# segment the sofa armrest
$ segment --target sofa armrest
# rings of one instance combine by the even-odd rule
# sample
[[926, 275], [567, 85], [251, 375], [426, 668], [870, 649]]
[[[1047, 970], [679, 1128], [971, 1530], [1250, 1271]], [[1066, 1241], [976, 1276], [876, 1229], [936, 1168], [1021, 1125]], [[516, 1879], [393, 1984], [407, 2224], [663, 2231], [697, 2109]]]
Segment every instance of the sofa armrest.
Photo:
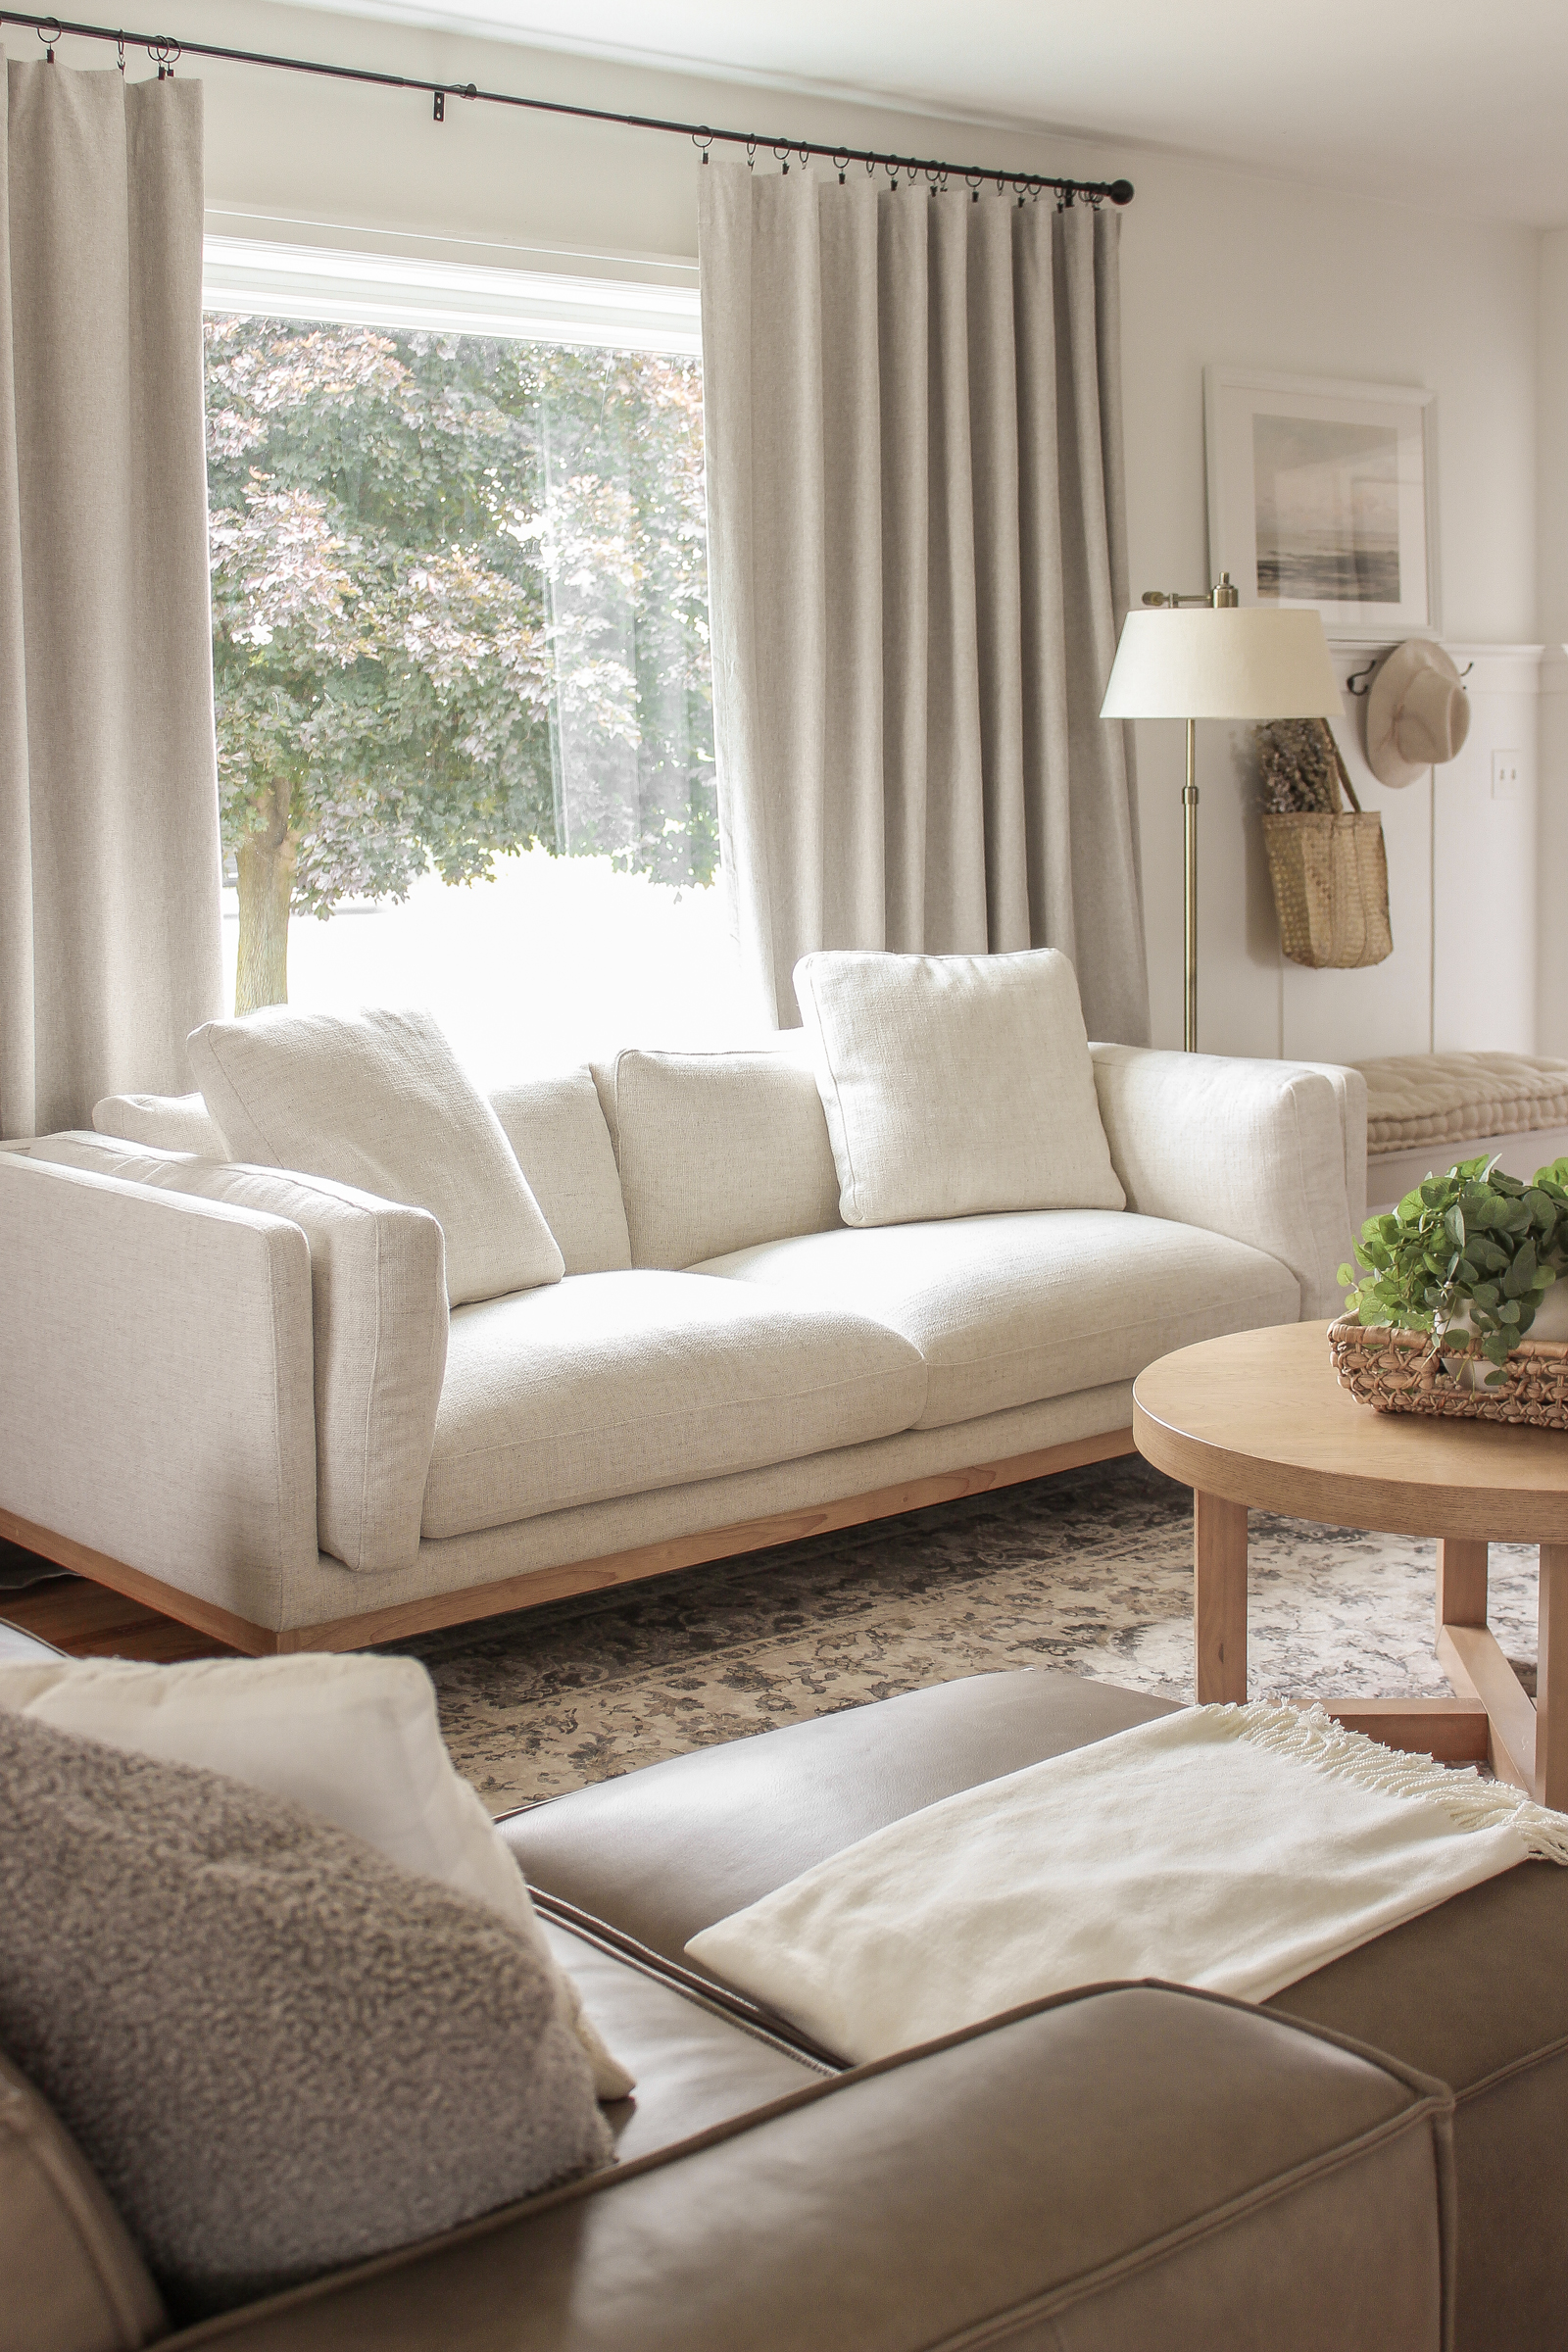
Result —
[[1357, 1098], [1348, 1071], [1339, 1089], [1320, 1068], [1291, 1062], [1224, 1057], [1097, 1044], [1092, 1050], [1101, 1113], [1118, 1177], [1135, 1211], [1221, 1233], [1263, 1251], [1288, 1267], [1299, 1285], [1301, 1320], [1337, 1314], [1343, 1298], [1336, 1272], [1348, 1253], [1353, 1222], [1348, 1171], [1357, 1150], [1352, 1121], [1359, 1102], [1362, 1178], [1364, 1188], [1364, 1089]]
[[309, 1247], [299, 1227], [271, 1215], [170, 1194], [3, 1152], [0, 1155], [0, 1507], [253, 1622], [277, 1626], [282, 1584], [318, 1559]]
[[143, 1148], [96, 1135], [71, 1133], [38, 1140], [29, 1149], [32, 1157], [284, 1218], [301, 1229], [309, 1245], [315, 1374], [318, 1543], [350, 1569], [382, 1575], [410, 1569], [419, 1546], [423, 1499], [444, 1375], [449, 1329], [442, 1228], [431, 1214], [325, 1179]]
[[757, 2352], [909, 2352], [909, 2347], [1052, 2346], [1058, 2352], [1168, 2352], [1177, 2345], [1296, 2352], [1435, 2352], [1447, 2341], [1452, 2236], [1447, 2090], [1337, 2040], [1290, 2030], [1254, 2009], [1168, 1987], [1129, 1986], [1079, 1993], [795, 2093], [656, 2155], [607, 2172], [434, 2242], [172, 2339], [169, 2352], [211, 2339], [246, 2352], [333, 2352], [344, 2344], [520, 2352], [692, 2352], [692, 2347], [755, 2347]]

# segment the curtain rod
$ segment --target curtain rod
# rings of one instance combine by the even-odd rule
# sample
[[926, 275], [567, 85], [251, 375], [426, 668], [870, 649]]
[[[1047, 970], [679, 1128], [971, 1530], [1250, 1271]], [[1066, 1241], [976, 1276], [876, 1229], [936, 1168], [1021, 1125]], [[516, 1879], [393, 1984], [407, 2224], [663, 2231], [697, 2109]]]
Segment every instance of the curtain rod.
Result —
[[770, 152], [788, 171], [791, 158], [824, 157], [836, 167], [842, 183], [849, 163], [861, 163], [870, 174], [882, 167], [897, 185], [899, 175], [926, 180], [934, 193], [953, 179], [962, 180], [977, 199], [981, 183], [1017, 191], [1020, 204], [1029, 191], [1054, 190], [1064, 204], [1082, 198], [1097, 206], [1104, 198], [1121, 207], [1133, 201], [1134, 187], [1125, 178], [1106, 183], [975, 166], [956, 166], [881, 152], [712, 128], [709, 125], [625, 114], [453, 83], [155, 35], [0, 9], [0, 22], [36, 29], [52, 64], [55, 42], [68, 36], [116, 43], [122, 74], [126, 45], [142, 49], [158, 67], [159, 79], [171, 75], [182, 55], [207, 58], [430, 95], [435, 122], [444, 122], [449, 97], [691, 137], [707, 163], [709, 147], [717, 142], [745, 147], [751, 164], [760, 150]]

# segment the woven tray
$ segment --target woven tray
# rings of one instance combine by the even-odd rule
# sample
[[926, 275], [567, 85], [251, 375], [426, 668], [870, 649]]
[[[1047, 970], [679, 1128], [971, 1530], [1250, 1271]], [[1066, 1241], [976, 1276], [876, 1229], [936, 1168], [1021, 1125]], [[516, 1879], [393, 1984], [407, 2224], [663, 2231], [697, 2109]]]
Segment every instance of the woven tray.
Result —
[[[1568, 1430], [1568, 1344], [1522, 1341], [1507, 1360], [1504, 1383], [1492, 1389], [1468, 1387], [1445, 1364], [1472, 1369], [1470, 1359], [1432, 1355], [1429, 1335], [1384, 1328], [1365, 1329], [1352, 1319], [1333, 1322], [1328, 1337], [1338, 1381], [1358, 1400], [1380, 1411], [1474, 1418]], [[1482, 1379], [1494, 1367], [1480, 1358], [1473, 1375]]]

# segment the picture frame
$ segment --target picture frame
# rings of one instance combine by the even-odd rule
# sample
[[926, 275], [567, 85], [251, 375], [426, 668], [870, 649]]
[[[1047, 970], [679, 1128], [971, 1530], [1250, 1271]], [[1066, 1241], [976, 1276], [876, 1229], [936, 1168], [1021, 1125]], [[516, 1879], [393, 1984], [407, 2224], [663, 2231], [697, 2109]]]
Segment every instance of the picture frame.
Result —
[[1435, 393], [1424, 388], [1298, 377], [1213, 364], [1203, 370], [1210, 577], [1228, 571], [1244, 606], [1315, 607], [1329, 639], [1373, 643], [1440, 633]]

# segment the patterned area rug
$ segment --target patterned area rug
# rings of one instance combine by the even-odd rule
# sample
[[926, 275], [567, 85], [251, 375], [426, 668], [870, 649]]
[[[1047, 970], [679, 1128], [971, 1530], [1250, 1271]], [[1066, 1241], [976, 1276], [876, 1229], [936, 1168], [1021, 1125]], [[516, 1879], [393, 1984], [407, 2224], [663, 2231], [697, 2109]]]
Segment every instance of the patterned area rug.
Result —
[[[497, 1813], [678, 1753], [975, 1672], [1042, 1665], [1191, 1699], [1191, 1495], [1133, 1457], [395, 1645], [425, 1660], [439, 1688], [443, 1723], [456, 1762]], [[1448, 1689], [1433, 1658], [1434, 1545], [1412, 1539], [1326, 1529], [1254, 1511], [1250, 1525], [1250, 1670], [1251, 1695], [1416, 1694]], [[1491, 1622], [1529, 1689], [1534, 1682], [1536, 1557], [1533, 1547], [1492, 1548]]]

